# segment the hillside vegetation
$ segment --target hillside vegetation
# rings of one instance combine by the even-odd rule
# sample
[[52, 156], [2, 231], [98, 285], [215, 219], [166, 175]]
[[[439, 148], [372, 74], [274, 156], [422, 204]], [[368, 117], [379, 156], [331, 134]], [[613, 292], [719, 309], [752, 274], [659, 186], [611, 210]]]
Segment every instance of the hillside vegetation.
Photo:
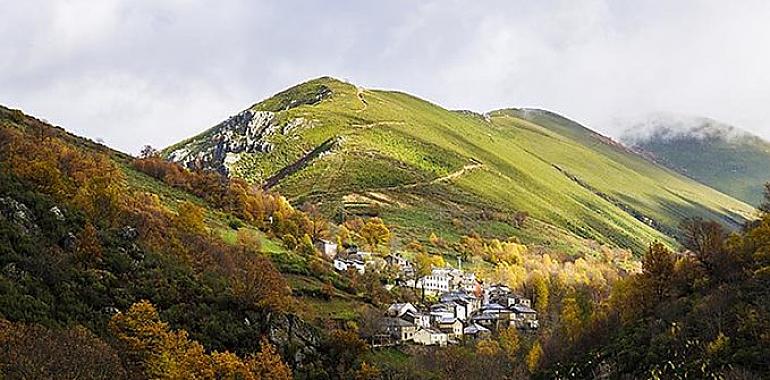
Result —
[[[661, 241], [673, 246], [677, 225], [686, 217], [696, 216], [717, 220], [733, 229], [752, 216], [755, 209], [740, 201], [650, 162], [572, 121], [546, 111], [508, 109], [482, 115], [465, 111], [451, 111], [401, 92], [362, 89], [330, 78], [320, 78], [279, 93], [200, 135], [163, 150], [167, 157], [189, 166], [209, 167], [279, 190], [297, 203], [308, 201], [320, 204], [327, 214], [341, 219], [352, 214], [380, 215], [407, 237], [426, 236], [433, 231], [450, 242], [474, 231], [487, 235], [514, 236], [526, 243], [571, 251], [583, 250], [589, 240], [643, 252], [652, 241]], [[525, 213], [530, 217], [526, 223], [513, 222], [512, 214]]]
[[[293, 207], [277, 194], [258, 191], [236, 180], [229, 181], [212, 173], [190, 172], [163, 160], [137, 160], [15, 111], [0, 107], [0, 348], [0, 378], [213, 378], [276, 379], [335, 376], [337, 358], [326, 352], [334, 340], [320, 328], [320, 320], [350, 320], [366, 302], [349, 280], [334, 273], [307, 243], [307, 234], [320, 231], [312, 218]], [[305, 236], [289, 248], [275, 236]]]
[[658, 163], [752, 205], [758, 205], [762, 198], [764, 185], [770, 178], [770, 143], [758, 137], [709, 120], [699, 120], [697, 126], [689, 128], [672, 128], [665, 124], [658, 125], [641, 136], [628, 136], [624, 141], [629, 145]]

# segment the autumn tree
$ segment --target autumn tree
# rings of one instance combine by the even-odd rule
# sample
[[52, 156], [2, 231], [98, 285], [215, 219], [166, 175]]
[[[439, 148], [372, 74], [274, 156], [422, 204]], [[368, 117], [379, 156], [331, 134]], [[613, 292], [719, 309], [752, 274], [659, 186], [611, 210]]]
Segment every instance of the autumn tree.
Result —
[[[445, 265], [443, 258], [440, 256], [421, 252], [415, 255], [413, 264], [414, 268], [415, 282], [418, 282], [425, 277], [431, 274], [433, 267], [440, 267]], [[421, 298], [424, 302], [425, 290], [424, 286], [420, 286], [422, 290], [421, 294]]]
[[82, 232], [78, 235], [75, 247], [75, 253], [79, 261], [91, 263], [101, 261], [103, 253], [103, 249], [98, 236], [97, 230], [91, 223], [87, 223]]
[[147, 378], [179, 378], [196, 377], [203, 378], [212, 376], [212, 372], [203, 348], [199, 343], [189, 340], [185, 330], [171, 331], [166, 323], [161, 321], [158, 313], [154, 306], [145, 300], [131, 306], [127, 313], [119, 313], [113, 316], [109, 323], [109, 328], [119, 343], [128, 368], [141, 370]]
[[233, 294], [242, 302], [250, 306], [271, 311], [282, 312], [291, 310], [294, 306], [290, 288], [284, 277], [280, 274], [271, 261], [264, 257], [250, 252], [234, 252], [228, 255], [229, 259], [222, 263], [224, 273], [228, 278]]
[[657, 242], [652, 244], [642, 259], [642, 277], [645, 287], [653, 298], [651, 301], [655, 303], [662, 298], [667, 296], [671, 286], [671, 282], [674, 271], [675, 257], [663, 244]]
[[533, 291], [534, 297], [534, 306], [535, 310], [542, 315], [546, 315], [548, 310], [550, 293], [549, 288], [548, 281], [546, 277], [540, 272], [536, 272], [532, 277], [531, 282], [531, 286]]
[[581, 317], [581, 311], [577, 302], [574, 296], [567, 296], [562, 301], [562, 306], [560, 316], [560, 325], [569, 341], [574, 343], [581, 331], [582, 322]]
[[378, 251], [378, 247], [383, 244], [386, 244], [390, 239], [390, 231], [380, 218], [370, 218], [358, 232], [358, 233], [372, 251]]
[[526, 357], [526, 361], [528, 369], [529, 369], [530, 373], [534, 373], [539, 366], [543, 353], [542, 347], [539, 341], [532, 346], [528, 353]]
[[248, 358], [246, 362], [255, 376], [255, 380], [287, 380], [292, 379], [291, 369], [286, 364], [278, 353], [275, 347], [267, 339], [263, 338], [260, 344], [261, 347], [260, 352]]
[[179, 205], [177, 218], [176, 219], [176, 224], [179, 229], [187, 233], [194, 234], [203, 234], [206, 230], [204, 219], [204, 209], [189, 201], [185, 201]]
[[110, 380], [127, 378], [127, 374], [116, 351], [110, 346], [86, 328], [78, 326], [64, 329], [51, 329], [38, 325], [15, 323], [0, 319], [0, 371], [0, 377], [11, 379], [101, 379]]
[[515, 327], [508, 327], [500, 330], [499, 333], [499, 344], [501, 349], [505, 354], [511, 362], [515, 362], [518, 353], [520, 342], [518, 331]]

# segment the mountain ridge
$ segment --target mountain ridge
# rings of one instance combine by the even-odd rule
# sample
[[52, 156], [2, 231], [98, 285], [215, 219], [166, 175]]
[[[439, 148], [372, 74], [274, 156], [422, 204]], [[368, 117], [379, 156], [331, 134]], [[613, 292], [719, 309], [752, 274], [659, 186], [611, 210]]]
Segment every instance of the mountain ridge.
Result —
[[[324, 76], [292, 87], [241, 112], [252, 116], [240, 122], [239, 127], [232, 128], [233, 117], [197, 136], [163, 150], [165, 156], [184, 165], [215, 169], [260, 184], [286, 168], [295, 167], [272, 184], [296, 202], [320, 201], [328, 214], [371, 212], [372, 207], [390, 221], [407, 225], [406, 230], [425, 231], [426, 215], [442, 215], [440, 232], [451, 241], [469, 231], [448, 226], [450, 220], [459, 218], [477, 224], [468, 214], [488, 210], [504, 213], [526, 211], [538, 220], [561, 229], [564, 235], [643, 250], [650, 241], [663, 240], [673, 244], [674, 231], [680, 220], [691, 215], [719, 220], [735, 229], [752, 214], [753, 208], [671, 171], [653, 165], [615, 141], [551, 111], [524, 109], [502, 109], [481, 114], [470, 111], [451, 111], [403, 92], [365, 89]], [[431, 181], [456, 172], [473, 161], [483, 165], [479, 168], [438, 183]], [[528, 239], [539, 232], [505, 227], [506, 233]], [[393, 201], [389, 204], [371, 200], [383, 192]], [[650, 189], [636, 187], [640, 182]]]

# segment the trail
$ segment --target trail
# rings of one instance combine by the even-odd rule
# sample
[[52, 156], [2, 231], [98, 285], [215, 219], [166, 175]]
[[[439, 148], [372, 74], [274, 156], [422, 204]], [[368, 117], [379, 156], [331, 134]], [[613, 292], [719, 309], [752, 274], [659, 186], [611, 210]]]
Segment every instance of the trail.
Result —
[[431, 180], [402, 185], [373, 189], [368, 189], [367, 192], [406, 189], [416, 188], [416, 187], [450, 181], [465, 174], [470, 171], [483, 168], [485, 166], [481, 163], [473, 160], [473, 162], [465, 165], [461, 168], [449, 174]]

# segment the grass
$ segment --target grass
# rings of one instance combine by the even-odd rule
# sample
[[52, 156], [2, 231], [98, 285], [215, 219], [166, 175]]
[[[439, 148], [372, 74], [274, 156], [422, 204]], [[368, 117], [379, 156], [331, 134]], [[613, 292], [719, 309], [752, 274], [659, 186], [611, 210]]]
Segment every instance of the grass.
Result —
[[[307, 122], [286, 134], [277, 133], [269, 138], [276, 148], [270, 153], [246, 154], [231, 167], [234, 174], [257, 183], [330, 138], [338, 138], [339, 142], [332, 150], [279, 183], [278, 190], [296, 202], [311, 200], [322, 204], [322, 208], [336, 212], [346, 205], [346, 196], [357, 194], [365, 198], [374, 194], [389, 201], [372, 201], [370, 205], [398, 230], [401, 239], [426, 238], [432, 231], [451, 241], [473, 230], [502, 237], [515, 236], [526, 243], [560, 246], [566, 249], [579, 250], [586, 239], [642, 252], [653, 240], [675, 245], [672, 234], [683, 217], [696, 216], [718, 220], [734, 228], [754, 211], [752, 207], [674, 172], [652, 164], [571, 121], [544, 111], [501, 110], [490, 113], [488, 118], [473, 114], [453, 112], [401, 92], [357, 89], [353, 86], [330, 78], [319, 78], [257, 105], [253, 108], [278, 110], [274, 104], [286, 104], [287, 97], [298, 96], [299, 106], [277, 112], [277, 119], [283, 122], [301, 118]], [[526, 211], [534, 218], [530, 228], [516, 229], [504, 224], [480, 221], [477, 216], [482, 210], [493, 210], [503, 213]], [[332, 95], [315, 104], [303, 104], [303, 96], [316, 93], [320, 87], [331, 89]], [[372, 212], [371, 206], [350, 203], [350, 211]], [[468, 164], [481, 164], [479, 168], [459, 173]], [[195, 146], [207, 143], [204, 136], [190, 143]], [[458, 227], [453, 219], [465, 220], [467, 225]]]
[[664, 165], [734, 197], [753, 205], [759, 205], [763, 198], [764, 184], [770, 181], [770, 143], [753, 136], [728, 137], [712, 136], [701, 138], [690, 135], [682, 135], [673, 137], [654, 137], [634, 143], [635, 147], [654, 154], [656, 160]]

